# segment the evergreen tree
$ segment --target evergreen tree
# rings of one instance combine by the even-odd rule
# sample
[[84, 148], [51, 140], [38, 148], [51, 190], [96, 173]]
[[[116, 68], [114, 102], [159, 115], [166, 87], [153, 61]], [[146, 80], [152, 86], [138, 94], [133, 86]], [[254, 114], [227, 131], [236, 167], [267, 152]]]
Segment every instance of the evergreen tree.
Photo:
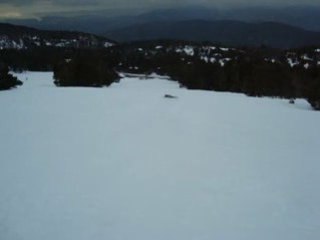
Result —
[[0, 63], [0, 90], [7, 90], [13, 88], [17, 86], [22, 85], [22, 82], [15, 77], [11, 74], [10, 75], [8, 66], [2, 63]]

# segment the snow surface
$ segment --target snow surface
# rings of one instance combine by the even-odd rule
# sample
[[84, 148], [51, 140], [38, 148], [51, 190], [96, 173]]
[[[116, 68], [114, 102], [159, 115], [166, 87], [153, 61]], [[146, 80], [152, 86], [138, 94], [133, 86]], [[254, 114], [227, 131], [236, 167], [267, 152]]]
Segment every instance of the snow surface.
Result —
[[195, 52], [194, 51], [194, 47], [192, 46], [186, 45], [188, 46], [180, 47], [182, 48], [177, 48], [176, 51], [178, 53], [183, 53], [189, 56], [194, 56]]
[[294, 60], [291, 58], [287, 58], [288, 64], [289, 62], [290, 67], [293, 67], [300, 64], [298, 61]]
[[313, 61], [312, 57], [311, 59], [307, 54], [305, 54], [300, 57], [304, 60], [310, 61]]
[[308, 64], [310, 63], [306, 63], [305, 65], [304, 63], [304, 68], [307, 69], [308, 69], [310, 65]]
[[[0, 154], [0, 240], [7, 240], [99, 240], [103, 239], [114, 240], [134, 239], [141, 240], [216, 240], [316, 240], [320, 238], [320, 194], [318, 185], [320, 181], [320, 137], [320, 113], [312, 111], [306, 101], [298, 100], [293, 106], [286, 100], [250, 98], [240, 94], [193, 91], [179, 88], [177, 83], [162, 79], [141, 80], [141, 77], [128, 77], [108, 88], [57, 88], [52, 85], [52, 73], [28, 73], [18, 74], [24, 85], [14, 90], [0, 92]], [[178, 99], [165, 99], [164, 94], [175, 95]]]
[[229, 51], [229, 48], [226, 48], [220, 47], [220, 50], [223, 51]]

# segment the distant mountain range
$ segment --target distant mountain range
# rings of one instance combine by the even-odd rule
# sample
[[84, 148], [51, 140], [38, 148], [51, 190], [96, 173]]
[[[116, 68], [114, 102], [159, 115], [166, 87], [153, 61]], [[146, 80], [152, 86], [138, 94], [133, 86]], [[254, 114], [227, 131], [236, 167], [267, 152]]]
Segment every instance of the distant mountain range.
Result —
[[176, 9], [165, 9], [148, 12], [141, 14], [137, 17], [137, 21], [146, 23], [152, 21], [176, 21], [199, 20], [215, 21], [228, 20], [241, 21], [250, 23], [269, 22], [276, 22], [291, 25], [311, 31], [320, 31], [320, 8], [312, 6], [305, 6], [301, 5], [299, 6], [277, 7], [263, 7], [259, 6], [253, 7], [231, 8], [208, 8], [195, 6]]
[[84, 48], [88, 48], [107, 47], [112, 46], [114, 42], [104, 37], [86, 33], [66, 31], [52, 31], [40, 30], [33, 28], [8, 24], [0, 24], [0, 49], [23, 49], [37, 47], [63, 47]]
[[151, 22], [201, 20], [214, 21], [229, 20], [242, 21], [251, 23], [266, 22], [278, 22], [302, 28], [311, 31], [320, 31], [320, 8], [312, 6], [301, 6], [281, 7], [257, 7], [227, 8], [224, 9], [195, 6], [191, 6], [180, 8], [159, 9], [142, 12], [136, 12], [132, 10], [125, 12], [119, 12], [119, 10], [110, 11], [98, 11], [83, 13], [78, 16], [67, 17], [63, 16], [50, 16], [44, 17], [40, 20], [31, 19], [27, 20], [19, 19], [8, 21], [9, 23], [33, 27], [41, 29], [54, 30], [69, 30], [87, 32], [98, 34], [117, 29]]
[[311, 31], [285, 24], [276, 22], [269, 22], [251, 23], [242, 21], [228, 20], [219, 20], [215, 21], [211, 20], [175, 20], [169, 21], [165, 20], [160, 21], [141, 23], [124, 27], [119, 24], [117, 29], [105, 31], [101, 36], [89, 33], [70, 31], [58, 31], [40, 30], [33, 28], [8, 24], [0, 24], [0, 49], [13, 48], [17, 49], [35, 47], [64, 47], [87, 48], [109, 47], [115, 43], [114, 41], [121, 42], [126, 42], [165, 39], [166, 40], [179, 40], [199, 42], [211, 42], [217, 44], [237, 47], [241, 46], [260, 46], [264, 45], [268, 47], [281, 48], [293, 48], [307, 46], [320, 46], [320, 32]]
[[116, 40], [124, 42], [129, 41], [145, 40], [168, 39], [173, 39], [195, 41], [208, 41], [233, 46], [258, 46], [265, 45], [270, 47], [283, 48], [291, 48], [312, 45], [320, 45], [320, 33], [308, 31], [300, 28], [284, 24], [272, 22], [254, 23], [249, 23], [237, 21], [217, 21], [195, 20], [191, 20], [189, 21], [183, 21], [167, 22], [169, 21], [145, 23], [106, 32], [104, 35]]

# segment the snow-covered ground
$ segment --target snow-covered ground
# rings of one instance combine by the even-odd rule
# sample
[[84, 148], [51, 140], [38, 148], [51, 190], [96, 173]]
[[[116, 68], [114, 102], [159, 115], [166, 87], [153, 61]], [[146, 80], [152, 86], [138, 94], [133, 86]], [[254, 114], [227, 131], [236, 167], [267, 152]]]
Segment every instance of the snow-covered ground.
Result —
[[[311, 111], [306, 101], [300, 100], [294, 105], [290, 105], [287, 100], [250, 98], [239, 94], [181, 90], [177, 83], [162, 79], [141, 80], [137, 77], [126, 78], [108, 88], [55, 88], [52, 83], [52, 73], [25, 73], [19, 75], [24, 82], [23, 86], [13, 90], [0, 93], [0, 240], [7, 240], [174, 240], [320, 240], [320, 136], [320, 112]], [[177, 99], [163, 98], [165, 94], [176, 95]]]

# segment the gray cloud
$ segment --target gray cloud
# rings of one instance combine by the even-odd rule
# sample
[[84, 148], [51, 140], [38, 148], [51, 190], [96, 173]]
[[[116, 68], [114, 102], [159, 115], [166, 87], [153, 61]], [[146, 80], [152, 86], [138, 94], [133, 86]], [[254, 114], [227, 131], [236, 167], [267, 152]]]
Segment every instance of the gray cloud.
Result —
[[[271, 5], [275, 6], [288, 5], [301, 4], [301, 0], [0, 0], [0, 18], [16, 18], [18, 17], [23, 18], [44, 16], [52, 13], [77, 12], [111, 9], [147, 9], [161, 7], [171, 7], [191, 5], [200, 5], [221, 7], [228, 6], [238, 6], [247, 5], [251, 6], [264, 5]], [[315, 5], [320, 6], [320, 0], [304, 0], [303, 4]]]
[[[108, 7], [127, 4], [129, 6], [133, 6], [138, 4], [149, 5], [163, 5], [164, 2], [167, 5], [191, 4], [200, 4], [223, 5], [226, 3], [231, 4], [229, 3], [238, 4], [263, 4], [263, 5], [271, 3], [276, 4], [297, 4], [301, 3], [301, 0], [0, 0], [0, 4], [16, 5], [25, 6], [33, 3], [37, 3], [41, 4], [46, 2], [56, 6], [64, 6], [68, 5], [70, 6], [79, 5], [83, 5], [85, 6], [97, 4], [105, 6], [110, 6]], [[320, 4], [320, 0], [304, 0], [303, 4]]]
[[106, 2], [108, 1], [94, 0], [51, 0], [27, 0], [29, 1], [23, 0], [0, 0], [0, 4], [5, 4], [15, 6], [26, 6], [32, 4], [38, 4], [42, 5], [45, 4], [49, 4], [57, 6], [70, 5], [70, 6], [73, 5], [77, 4], [78, 5], [88, 5], [95, 4], [101, 2]]
[[[301, 3], [301, 0], [0, 0], [0, 4], [5, 4], [15, 6], [26, 6], [30, 4], [38, 4], [42, 5], [44, 4], [52, 5], [57, 7], [62, 6], [71, 6], [80, 5], [85, 6], [96, 5], [108, 7], [115, 7], [127, 5], [128, 7], [138, 5], [150, 6], [163, 5], [169, 5], [198, 4], [214, 5], [235, 4], [235, 5], [242, 4], [267, 5], [271, 3], [274, 4], [297, 4]], [[320, 0], [304, 0], [303, 4], [320, 4]]]

